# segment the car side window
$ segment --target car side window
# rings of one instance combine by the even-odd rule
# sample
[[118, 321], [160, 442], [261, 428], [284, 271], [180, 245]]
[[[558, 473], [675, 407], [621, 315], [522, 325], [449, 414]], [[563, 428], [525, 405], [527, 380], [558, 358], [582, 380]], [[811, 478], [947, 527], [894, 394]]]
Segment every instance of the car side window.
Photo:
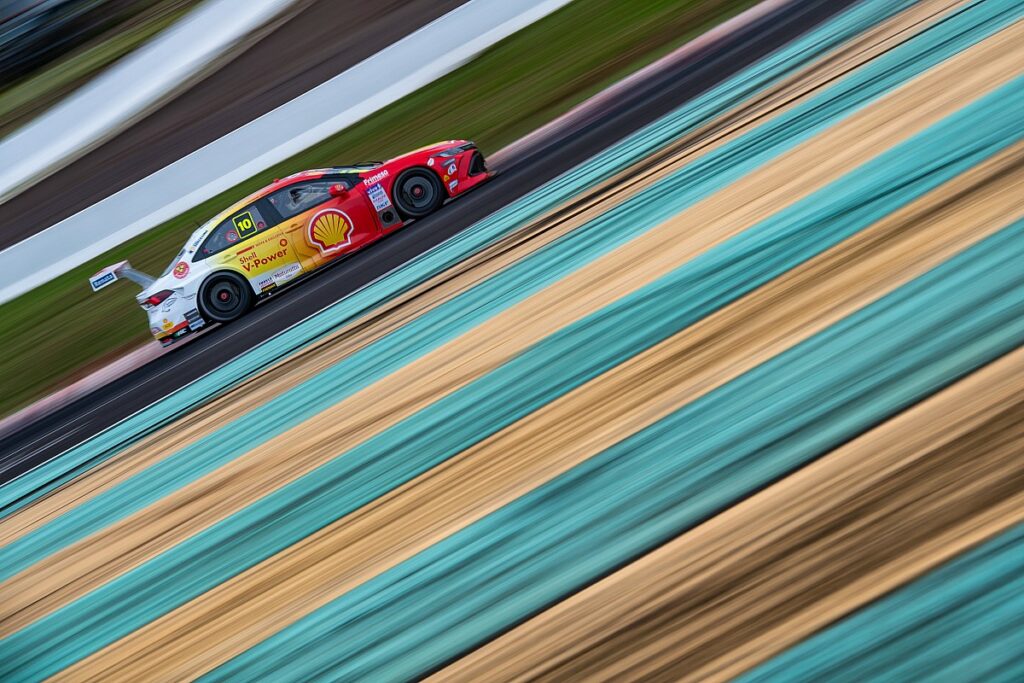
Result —
[[343, 184], [350, 189], [354, 186], [349, 178], [335, 177], [295, 183], [268, 196], [269, 203], [276, 209], [283, 219], [291, 218], [331, 199], [330, 187], [336, 184]]
[[197, 261], [232, 247], [239, 242], [243, 241], [271, 227], [262, 214], [256, 204], [251, 204], [222, 222], [212, 231], [197, 251]]

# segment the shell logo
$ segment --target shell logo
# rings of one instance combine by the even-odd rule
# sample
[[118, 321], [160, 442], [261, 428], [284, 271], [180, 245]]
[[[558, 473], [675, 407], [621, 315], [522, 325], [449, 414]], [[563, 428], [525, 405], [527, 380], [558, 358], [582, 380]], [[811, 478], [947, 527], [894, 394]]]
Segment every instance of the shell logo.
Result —
[[326, 209], [314, 215], [308, 224], [307, 235], [310, 243], [316, 246], [322, 254], [333, 254], [351, 243], [352, 227], [351, 219], [343, 212], [337, 209]]

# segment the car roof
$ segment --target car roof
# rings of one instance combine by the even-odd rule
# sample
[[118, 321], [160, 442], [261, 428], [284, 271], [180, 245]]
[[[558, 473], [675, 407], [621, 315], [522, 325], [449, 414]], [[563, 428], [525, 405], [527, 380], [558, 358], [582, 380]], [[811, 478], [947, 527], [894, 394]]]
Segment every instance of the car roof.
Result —
[[301, 181], [318, 179], [330, 175], [358, 174], [380, 166], [382, 162], [367, 162], [369, 163], [343, 167], [335, 167], [302, 171], [274, 181], [268, 185], [252, 193], [230, 205], [212, 217], [191, 234], [186, 244], [186, 249], [193, 253], [208, 233], [223, 221], [247, 205], [283, 188]]
[[307, 170], [296, 173], [274, 181], [268, 185], [252, 193], [229, 207], [222, 213], [229, 214], [244, 206], [278, 190], [301, 181], [318, 179], [330, 175], [358, 174], [377, 167], [382, 162], [374, 162], [348, 167], [337, 167]]

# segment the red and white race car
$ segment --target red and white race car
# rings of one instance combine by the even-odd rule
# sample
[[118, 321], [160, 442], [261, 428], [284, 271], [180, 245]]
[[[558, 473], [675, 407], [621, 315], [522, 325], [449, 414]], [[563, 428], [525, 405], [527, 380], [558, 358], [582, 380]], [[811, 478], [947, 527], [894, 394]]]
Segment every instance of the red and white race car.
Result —
[[166, 345], [212, 322], [226, 323], [241, 316], [259, 300], [282, 286], [365, 247], [414, 219], [425, 217], [440, 208], [445, 201], [461, 195], [490, 178], [483, 157], [473, 142], [454, 140], [419, 149], [388, 161], [306, 171], [276, 181], [225, 210], [196, 230], [162, 275], [156, 279], [135, 270], [125, 261], [103, 269], [89, 280], [94, 292], [120, 279], [130, 279], [144, 288], [136, 300], [148, 314], [152, 335]]

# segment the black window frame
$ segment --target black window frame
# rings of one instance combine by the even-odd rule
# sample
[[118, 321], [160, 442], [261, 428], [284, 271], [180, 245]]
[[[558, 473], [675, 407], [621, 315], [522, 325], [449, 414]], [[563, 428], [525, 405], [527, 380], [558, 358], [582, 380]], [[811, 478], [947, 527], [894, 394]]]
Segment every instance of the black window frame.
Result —
[[[193, 262], [198, 262], [238, 246], [254, 237], [273, 229], [280, 223], [280, 219], [270, 203], [262, 199], [252, 202], [223, 220], [207, 235], [197, 249], [193, 258]], [[222, 227], [237, 216], [255, 208], [266, 223], [265, 227], [245, 237], [241, 237], [237, 242], [229, 243], [216, 251], [204, 254], [204, 249]]]
[[303, 184], [313, 183], [328, 182], [333, 185], [341, 183], [346, 184], [348, 191], [354, 189], [360, 181], [359, 176], [354, 174], [326, 174], [319, 177], [299, 180], [269, 194], [264, 199], [280, 222], [291, 219], [299, 215], [329, 202], [333, 197], [329, 195], [322, 201], [289, 215], [282, 213], [272, 201], [273, 196], [286, 191], [290, 191]]

